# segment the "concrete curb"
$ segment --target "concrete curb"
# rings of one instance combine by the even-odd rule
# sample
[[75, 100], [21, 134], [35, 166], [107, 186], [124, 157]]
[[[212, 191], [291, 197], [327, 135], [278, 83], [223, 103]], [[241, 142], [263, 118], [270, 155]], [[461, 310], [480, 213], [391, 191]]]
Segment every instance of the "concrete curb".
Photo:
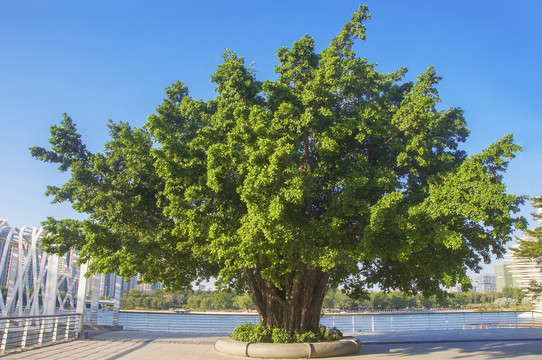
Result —
[[332, 342], [309, 343], [289, 344], [263, 343], [253, 343], [236, 341], [228, 337], [219, 339], [215, 343], [215, 351], [234, 356], [258, 358], [317, 358], [337, 356], [352, 354], [358, 352], [361, 346], [360, 341], [353, 337], [346, 337], [341, 340]]

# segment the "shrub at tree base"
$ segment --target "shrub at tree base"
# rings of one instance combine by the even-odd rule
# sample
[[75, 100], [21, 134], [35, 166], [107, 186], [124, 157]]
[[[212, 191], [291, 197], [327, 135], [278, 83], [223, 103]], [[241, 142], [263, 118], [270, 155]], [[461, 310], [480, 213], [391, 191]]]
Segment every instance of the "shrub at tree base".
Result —
[[309, 331], [300, 333], [296, 330], [292, 331], [286, 331], [276, 327], [270, 329], [260, 324], [253, 324], [247, 323], [236, 328], [232, 333], [231, 338], [236, 341], [256, 343], [299, 343], [322, 342], [337, 341], [342, 338], [342, 332], [335, 327], [327, 329], [325, 326], [321, 326], [317, 332]]

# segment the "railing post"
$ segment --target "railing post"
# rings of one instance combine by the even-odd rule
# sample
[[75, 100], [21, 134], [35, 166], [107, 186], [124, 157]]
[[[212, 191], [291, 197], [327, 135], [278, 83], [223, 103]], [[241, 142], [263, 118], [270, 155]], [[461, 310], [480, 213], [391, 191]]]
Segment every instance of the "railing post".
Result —
[[69, 339], [69, 334], [70, 324], [71, 316], [68, 315], [66, 323], [65, 335], [64, 339], [67, 340]]
[[58, 316], [56, 316], [54, 322], [53, 333], [52, 338], [52, 342], [56, 342], [57, 333], [58, 323]]
[[355, 317], [353, 314], [352, 319], [352, 332], [355, 332]]
[[4, 325], [4, 331], [1, 344], [0, 345], [0, 354], [4, 354], [6, 346], [8, 335], [9, 328], [10, 324], [10, 320], [8, 319], [7, 319]]
[[90, 318], [90, 323], [94, 325], [98, 325], [98, 320], [99, 314], [98, 316], [99, 306], [100, 286], [101, 280], [103, 275], [99, 274], [94, 274], [92, 278], [91, 289], [91, 295]]
[[38, 346], [42, 344], [43, 340], [44, 331], [45, 327], [46, 317], [42, 317], [41, 322], [40, 329], [38, 337], [38, 342], [37, 344]]
[[333, 327], [335, 327], [335, 315], [334, 317], [333, 315], [332, 320]]
[[79, 321], [76, 328], [77, 328], [76, 333], [76, 338], [79, 338], [81, 335], [83, 331], [84, 313], [80, 313], [76, 318]]
[[115, 273], [115, 282], [114, 284], [115, 288], [114, 295], [113, 316], [113, 321], [112, 325], [114, 326], [118, 326], [120, 307], [120, 302], [122, 295], [121, 289], [122, 287], [122, 279], [119, 275]]
[[375, 332], [375, 326], [374, 315], [371, 316], [372, 324], [372, 332]]
[[411, 332], [412, 330], [412, 314], [409, 314], [409, 328]]
[[393, 324], [393, 314], [390, 319], [391, 325], [391, 331], [393, 332], [394, 331]]
[[448, 317], [448, 313], [445, 313], [446, 321], [446, 330], [449, 330]]
[[28, 317], [25, 321], [24, 325], [23, 332], [21, 340], [21, 349], [25, 349], [26, 345], [27, 336], [28, 330], [29, 319]]
[[532, 319], [532, 328], [535, 328], [535, 326], [534, 313], [535, 312], [531, 311]]

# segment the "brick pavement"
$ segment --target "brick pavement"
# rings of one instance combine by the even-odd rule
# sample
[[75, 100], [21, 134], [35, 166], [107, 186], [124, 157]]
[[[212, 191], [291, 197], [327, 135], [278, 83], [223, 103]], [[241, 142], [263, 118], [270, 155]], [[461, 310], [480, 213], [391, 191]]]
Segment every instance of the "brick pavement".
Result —
[[[507, 359], [538, 360], [542, 359], [542, 329], [496, 329], [490, 330], [441, 331], [350, 334], [358, 337], [363, 343], [360, 352], [349, 356], [332, 358], [338, 360], [353, 360], [404, 359], [469, 359], [474, 360], [497, 359]], [[9, 359], [71, 360], [76, 359], [94, 360], [133, 359], [152, 360], [156, 359], [211, 360], [239, 360], [247, 358], [234, 357], [217, 353], [212, 345], [218, 336], [206, 334], [181, 334], [129, 331], [89, 332], [90, 338], [51, 345], [9, 354], [2, 358]]]

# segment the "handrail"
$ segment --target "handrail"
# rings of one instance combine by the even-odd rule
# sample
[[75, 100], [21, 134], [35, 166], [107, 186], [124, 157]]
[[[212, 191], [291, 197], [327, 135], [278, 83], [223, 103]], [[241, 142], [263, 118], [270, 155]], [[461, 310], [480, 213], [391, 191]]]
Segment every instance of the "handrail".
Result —
[[[457, 310], [446, 309], [437, 311], [433, 310], [405, 311], [397, 310], [399, 311], [389, 310], [385, 311], [363, 312], [348, 312], [324, 313], [324, 316], [349, 317], [354, 316], [399, 316], [427, 314], [461, 314], [498, 313], [496, 312], [506, 313], [529, 312], [533, 312], [542, 313], [542, 311], [530, 310], [511, 310], [489, 311]], [[217, 311], [203, 312], [186, 312], [182, 313], [178, 312], [163, 310], [156, 310], [152, 311], [144, 310], [122, 310], [121, 308], [120, 313], [147, 314], [179, 315], [206, 316], [229, 316], [233, 315], [238, 316], [258, 316], [257, 312], [250, 313], [246, 312], [227, 311], [221, 312]]]
[[[335, 326], [344, 332], [399, 331], [434, 330], [457, 330], [490, 328], [497, 327], [506, 328], [541, 327], [541, 314], [528, 311], [486, 312], [471, 311], [473, 312], [429, 313], [416, 312], [395, 314], [389, 313], [357, 314], [359, 315], [343, 314], [327, 315], [321, 319], [322, 326]], [[259, 322], [258, 316], [238, 313], [223, 313], [221, 317], [216, 314], [180, 314], [161, 312], [129, 312], [120, 311], [118, 325], [127, 330], [182, 332], [202, 332], [225, 333], [230, 332], [236, 327], [246, 322]], [[99, 312], [98, 325], [111, 325], [113, 311]]]
[[0, 317], [0, 356], [10, 351], [24, 349], [30, 346], [40, 346], [49, 343], [55, 343], [59, 341], [67, 341], [71, 339], [78, 338], [82, 329], [82, 314], [78, 313], [61, 313], [53, 315], [38, 315], [18, 316]]
[[47, 315], [30, 315], [24, 316], [26, 315], [16, 316], [9, 316], [3, 317], [5, 316], [0, 316], [0, 321], [3, 320], [23, 319], [32, 318], [49, 318], [53, 317], [72, 316], [77, 315], [81, 316], [83, 314], [79, 313], [59, 313], [61, 314]]
[[497, 313], [513, 313], [534, 312], [542, 314], [542, 311], [528, 310], [503, 310], [501, 311], [419, 311], [405, 312], [401, 311], [393, 312], [395, 311], [377, 312], [370, 312], [348, 313], [325, 313], [325, 316], [343, 317], [362, 316], [400, 316], [421, 315], [432, 314], [436, 315], [453, 314], [478, 314], [482, 313], [486, 314]]

